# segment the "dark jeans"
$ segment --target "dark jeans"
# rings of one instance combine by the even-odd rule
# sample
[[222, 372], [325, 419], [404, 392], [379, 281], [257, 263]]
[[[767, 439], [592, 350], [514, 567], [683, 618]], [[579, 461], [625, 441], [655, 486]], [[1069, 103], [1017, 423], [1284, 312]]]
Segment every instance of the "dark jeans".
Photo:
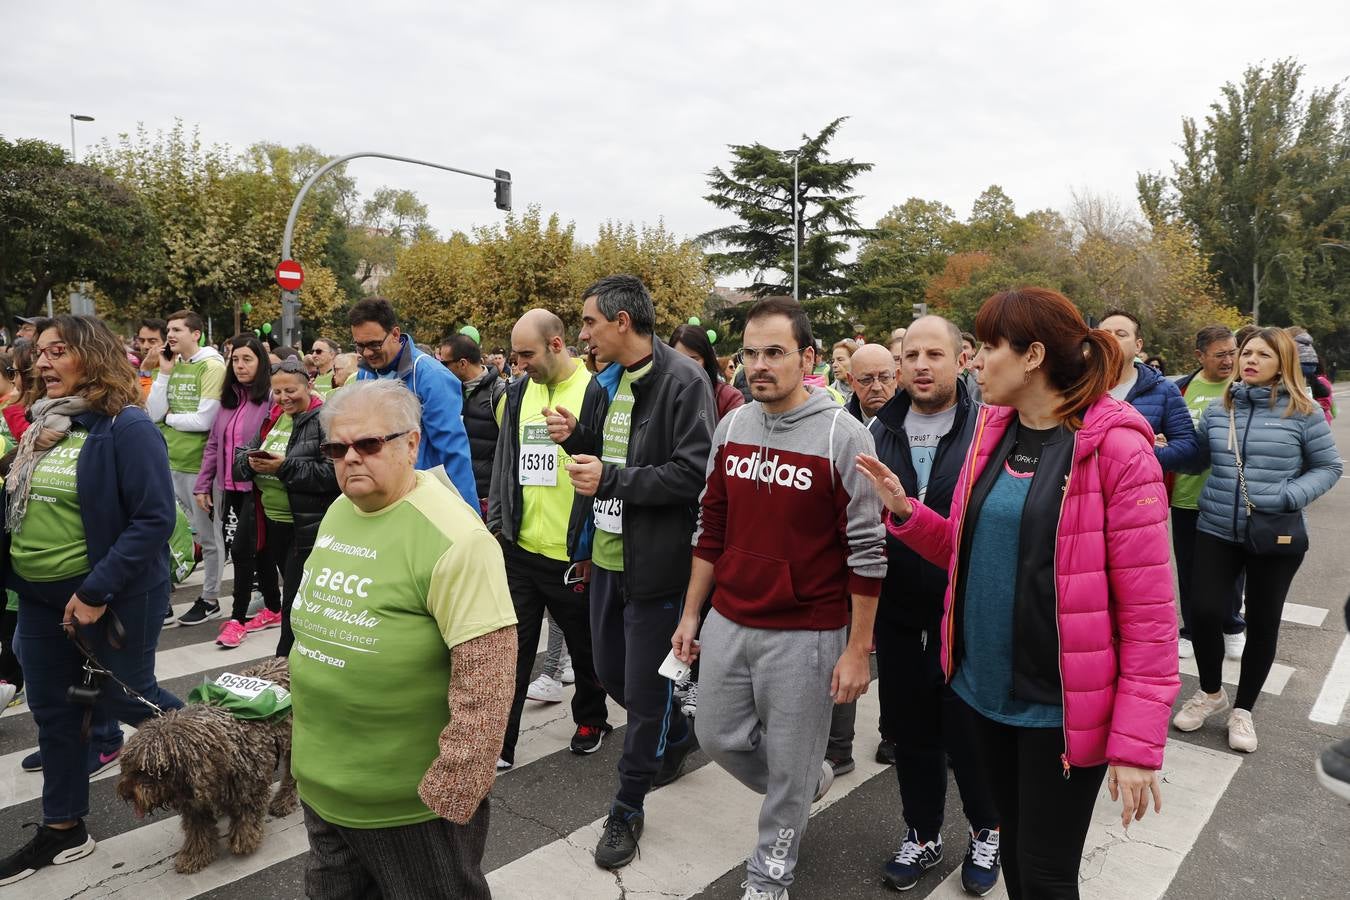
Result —
[[[1192, 638], [1193, 597], [1195, 592], [1194, 563], [1198, 516], [1198, 510], [1171, 507], [1171, 514], [1173, 547], [1177, 570], [1181, 618], [1180, 637], [1188, 639]], [[1232, 583], [1230, 608], [1222, 626], [1223, 634], [1241, 634], [1247, 626], [1241, 614], [1245, 574], [1240, 571]], [[1200, 569], [1203, 577], [1212, 578], [1213, 574]]]
[[469, 822], [461, 826], [440, 818], [416, 824], [386, 828], [356, 829], [328, 823], [307, 806], [302, 804], [310, 851], [305, 872], [305, 896], [327, 900], [406, 900], [488, 900], [491, 894], [481, 865], [489, 829], [489, 802], [486, 798]]
[[228, 491], [223, 495], [230, 515], [237, 519], [231, 550], [234, 567], [232, 618], [242, 623], [246, 621], [253, 586], [256, 582], [267, 609], [280, 613], [282, 600], [279, 578], [291, 540], [292, 526], [286, 523], [266, 522], [262, 548], [258, 547], [258, 528], [255, 503], [256, 499], [251, 492]]
[[604, 689], [595, 674], [592, 654], [587, 585], [563, 585], [563, 578], [570, 564], [526, 551], [511, 543], [504, 543], [504, 552], [508, 585], [517, 618], [518, 650], [515, 691], [501, 754], [502, 759], [513, 763], [520, 722], [536, 655], [545, 609], [561, 629], [571, 656], [575, 679], [575, 690], [572, 700], [572, 713], [575, 724], [599, 727], [606, 724], [607, 712]]
[[1066, 779], [1060, 757], [1064, 750], [1064, 734], [1059, 728], [1019, 728], [997, 723], [970, 709], [979, 739], [980, 755], [1001, 821], [1000, 851], [1005, 885], [1011, 900], [1076, 900], [1079, 896], [1078, 878], [1082, 852], [1096, 799], [1108, 766], [1074, 767]]
[[624, 585], [624, 574], [592, 566], [590, 617], [595, 672], [610, 697], [628, 712], [623, 752], [618, 765], [620, 784], [617, 800], [640, 809], [660, 766], [667, 743], [682, 743], [690, 732], [687, 718], [673, 710], [673, 682], [658, 673], [658, 668], [671, 649], [671, 639], [681, 615], [684, 585], [672, 585], [672, 593], [665, 598], [630, 603]]
[[[28, 583], [11, 573], [11, 585], [21, 597], [17, 634], [21, 659], [27, 679], [27, 697], [38, 731], [43, 768], [43, 824], [66, 822], [89, 814], [88, 745], [80, 739], [85, 707], [67, 701], [67, 689], [81, 681], [83, 658], [61, 628], [66, 605], [82, 579], [45, 583]], [[147, 592], [116, 597], [100, 622], [82, 629], [85, 637], [97, 659], [123, 682], [162, 709], [180, 708], [181, 700], [159, 687], [154, 675], [155, 654], [170, 583], [166, 581]], [[110, 681], [103, 683], [95, 712], [104, 725], [90, 740], [102, 747], [109, 741], [118, 721], [136, 726], [155, 713]], [[111, 613], [115, 613], [126, 632], [122, 649], [115, 649], [108, 643], [106, 624]]]
[[1195, 584], [1193, 616], [1195, 631], [1192, 637], [1201, 688], [1210, 694], [1219, 691], [1222, 685], [1221, 669], [1224, 655], [1221, 627], [1227, 608], [1227, 596], [1220, 586], [1230, 583], [1236, 573], [1245, 570], [1247, 579], [1247, 640], [1242, 656], [1239, 683], [1234, 706], [1248, 711], [1252, 710], [1275, 658], [1283, 606], [1291, 583], [1303, 560], [1303, 556], [1252, 555], [1240, 544], [1225, 541], [1204, 533], [1197, 533], [1195, 566], [1209, 576]]
[[906, 825], [917, 830], [921, 840], [935, 840], [944, 822], [949, 756], [967, 821], [976, 830], [998, 826], [999, 818], [978, 752], [972, 710], [946, 686], [940, 664], [940, 638], [936, 627], [925, 631], [878, 620], [875, 630], [879, 698], [884, 722], [891, 723], [890, 737], [896, 742], [896, 770]]
[[[14, 685], [18, 690], [22, 690], [24, 685], [23, 673], [14, 649], [14, 639], [17, 626], [18, 612], [6, 610], [7, 602], [0, 605], [0, 680]], [[0, 589], [0, 595], [4, 591]]]
[[284, 564], [283, 575], [282, 622], [276, 657], [287, 657], [294, 642], [294, 636], [291, 624], [291, 613], [295, 596], [299, 590], [304, 567], [313, 548], [313, 534], [309, 538], [310, 542], [303, 546], [298, 539], [298, 533], [293, 533], [293, 537], [289, 542]]

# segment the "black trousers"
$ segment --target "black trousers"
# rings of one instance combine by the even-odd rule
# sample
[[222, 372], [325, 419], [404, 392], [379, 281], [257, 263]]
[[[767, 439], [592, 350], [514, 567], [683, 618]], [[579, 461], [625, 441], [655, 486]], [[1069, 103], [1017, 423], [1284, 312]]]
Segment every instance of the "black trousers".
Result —
[[388, 828], [358, 829], [331, 824], [302, 803], [310, 849], [304, 877], [306, 897], [327, 900], [438, 900], [489, 900], [491, 893], [481, 865], [489, 829], [489, 802], [486, 798], [468, 823], [460, 825], [439, 818], [415, 824]]
[[1210, 693], [1218, 692], [1222, 685], [1221, 667], [1224, 656], [1222, 626], [1228, 609], [1226, 589], [1238, 572], [1246, 571], [1246, 606], [1247, 640], [1243, 653], [1235, 707], [1251, 712], [1275, 658], [1283, 607], [1290, 585], [1303, 560], [1303, 555], [1291, 556], [1257, 555], [1249, 553], [1241, 544], [1225, 541], [1202, 532], [1197, 534], [1195, 548], [1195, 569], [1207, 575], [1194, 584], [1194, 631], [1192, 635], [1201, 688]]
[[681, 617], [684, 585], [672, 585], [668, 597], [631, 602], [624, 586], [624, 575], [593, 566], [592, 571], [590, 617], [595, 670], [608, 695], [628, 711], [623, 753], [618, 764], [620, 785], [617, 800], [640, 809], [659, 770], [668, 743], [682, 743], [690, 734], [689, 720], [673, 708], [673, 683], [658, 673], [659, 666], [671, 649], [671, 637]]
[[517, 618], [518, 651], [515, 691], [501, 754], [502, 759], [513, 763], [523, 709], [537, 651], [545, 609], [561, 629], [569, 649], [576, 681], [571, 705], [575, 724], [599, 727], [606, 724], [607, 712], [604, 689], [595, 674], [592, 653], [589, 613], [589, 590], [586, 584], [564, 585], [563, 580], [569, 564], [521, 549], [517, 544], [503, 543], [508, 585]]
[[908, 628], [879, 619], [874, 630], [878, 671], [878, 688], [883, 720], [892, 730], [888, 733], [896, 743], [896, 769], [905, 824], [918, 832], [921, 841], [936, 839], [943, 825], [948, 778], [946, 760], [950, 757], [965, 816], [974, 830], [999, 826], [999, 816], [979, 756], [972, 710], [946, 686], [940, 663], [940, 639], [937, 628], [927, 629]]
[[[1192, 638], [1193, 599], [1196, 581], [1195, 548], [1199, 511], [1195, 510], [1171, 507], [1171, 516], [1173, 548], [1177, 571], [1181, 617], [1180, 637], [1188, 639]], [[1244, 631], [1246, 624], [1241, 614], [1245, 575], [1240, 571], [1231, 584], [1230, 607], [1223, 624], [1223, 634], [1238, 634]], [[1213, 575], [1201, 569], [1202, 577], [1208, 579]]]
[[7, 604], [4, 590], [0, 585], [0, 681], [5, 681], [15, 686], [17, 690], [23, 690], [24, 678], [21, 666], [14, 650], [14, 639], [19, 611], [10, 611], [5, 608]]
[[1004, 880], [1010, 900], [1078, 900], [1078, 877], [1082, 852], [1096, 799], [1108, 766], [1073, 768], [1066, 779], [1060, 757], [1064, 750], [1064, 735], [1059, 728], [1020, 728], [997, 723], [971, 710], [979, 740], [984, 769], [1000, 816], [1001, 827], [1000, 846]]
[[283, 566], [282, 623], [276, 656], [283, 657], [288, 655], [294, 641], [294, 636], [291, 623], [291, 612], [295, 596], [299, 589], [304, 567], [313, 548], [312, 543], [314, 535], [308, 535], [308, 542], [302, 546], [298, 533], [293, 531]]

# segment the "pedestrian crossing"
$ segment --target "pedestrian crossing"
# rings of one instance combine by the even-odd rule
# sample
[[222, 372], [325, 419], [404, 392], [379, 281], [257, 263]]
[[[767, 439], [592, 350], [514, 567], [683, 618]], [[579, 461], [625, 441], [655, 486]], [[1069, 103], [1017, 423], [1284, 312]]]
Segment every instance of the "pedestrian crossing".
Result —
[[[502, 775], [493, 791], [492, 833], [485, 865], [496, 898], [581, 898], [692, 897], [731, 879], [738, 884], [746, 855], [752, 850], [760, 799], [698, 753], [690, 760], [696, 767], [677, 783], [650, 795], [641, 857], [617, 873], [595, 868], [591, 857], [616, 780], [614, 768], [622, 742], [624, 713], [610, 703], [610, 722], [617, 728], [594, 757], [575, 757], [566, 748], [572, 733], [569, 688], [562, 704], [526, 703], [514, 769]], [[267, 822], [263, 848], [248, 858], [224, 855], [204, 871], [187, 877], [173, 871], [172, 858], [182, 840], [177, 818], [163, 815], [138, 822], [113, 794], [115, 769], [91, 785], [91, 831], [99, 840], [98, 850], [84, 861], [44, 870], [22, 884], [26, 898], [106, 897], [171, 898], [299, 895], [296, 878], [308, 848], [300, 813]], [[1081, 874], [1087, 896], [1111, 899], [1162, 897], [1243, 762], [1241, 757], [1177, 739], [1169, 740], [1164, 773], [1164, 811], [1122, 830], [1117, 806], [1102, 792], [1089, 834]], [[833, 827], [893, 833], [901, 826], [893, 772], [872, 761], [873, 739], [858, 739], [856, 771], [839, 778], [812, 816], [828, 815]], [[19, 772], [18, 760], [32, 750], [31, 717], [24, 706], [14, 708], [0, 726], [0, 829], [6, 848], [18, 840], [20, 824], [40, 816], [41, 774]], [[214, 646], [215, 628], [166, 630], [166, 640], [181, 642], [158, 653], [160, 678], [180, 695], [210, 672], [239, 667], [272, 651], [271, 634], [226, 653]], [[850, 810], [864, 795], [890, 797], [888, 815], [882, 822], [851, 818]], [[911, 896], [960, 897], [959, 866], [946, 879], [922, 886]], [[861, 732], [878, 719], [876, 684], [857, 704]], [[1289, 676], [1272, 674], [1276, 696], [1283, 692]], [[876, 873], [839, 872], [840, 878], [875, 878]], [[811, 862], [812, 832], [807, 831], [803, 861]], [[949, 795], [949, 820], [960, 821], [959, 808]]]

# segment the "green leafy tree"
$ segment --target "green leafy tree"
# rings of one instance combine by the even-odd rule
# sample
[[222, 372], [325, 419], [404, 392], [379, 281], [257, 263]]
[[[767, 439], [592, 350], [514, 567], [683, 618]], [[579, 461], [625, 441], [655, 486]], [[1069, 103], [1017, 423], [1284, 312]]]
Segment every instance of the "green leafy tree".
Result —
[[879, 220], [862, 246], [854, 270], [854, 282], [848, 290], [848, 308], [854, 322], [861, 325], [865, 334], [875, 339], [884, 338], [893, 328], [906, 322], [914, 304], [924, 302], [929, 281], [944, 270], [954, 247], [953, 239], [959, 225], [951, 208], [940, 202], [912, 198], [894, 208]]
[[95, 168], [71, 163], [61, 148], [41, 141], [21, 139], [11, 143], [0, 136], [0, 301], [6, 320], [16, 312], [35, 316], [43, 307], [48, 290], [63, 295], [78, 282], [93, 282], [101, 299], [119, 309], [131, 304], [154, 270], [154, 222], [138, 196]]
[[[708, 255], [708, 263], [714, 274], [750, 273], [753, 281], [748, 290], [758, 296], [792, 293], [793, 209], [797, 210], [797, 239], [799, 247], [799, 295], [804, 301], [840, 297], [850, 285], [850, 270], [845, 258], [853, 242], [869, 235], [852, 212], [860, 197], [852, 192], [852, 182], [859, 175], [872, 169], [872, 164], [848, 159], [830, 159], [828, 148], [845, 119], [839, 117], [814, 136], [804, 135], [798, 148], [779, 150], [761, 144], [731, 145], [732, 162], [728, 168], [714, 167], [708, 174], [709, 193], [704, 198], [716, 207], [734, 215], [738, 223], [707, 232], [697, 239], [706, 248], [721, 248]], [[818, 312], [838, 318], [837, 301], [818, 302]], [[793, 194], [793, 154], [798, 158], [797, 192]]]
[[575, 256], [573, 271], [574, 279], [570, 315], [564, 315], [565, 320], [574, 321], [580, 318], [580, 291], [598, 278], [617, 273], [631, 274], [641, 279], [652, 295], [656, 314], [655, 329], [658, 336], [666, 339], [674, 328], [701, 312], [714, 284], [703, 253], [694, 243], [677, 238], [666, 229], [662, 221], [654, 226], [637, 226], [610, 222], [601, 226], [596, 242], [589, 247], [579, 248]]

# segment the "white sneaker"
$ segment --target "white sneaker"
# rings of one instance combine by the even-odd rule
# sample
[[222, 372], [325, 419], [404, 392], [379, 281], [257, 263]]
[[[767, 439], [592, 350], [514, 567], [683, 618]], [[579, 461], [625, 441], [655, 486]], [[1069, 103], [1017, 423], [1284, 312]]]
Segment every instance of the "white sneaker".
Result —
[[560, 678], [562, 684], [566, 685], [575, 684], [575, 677], [574, 668], [570, 665], [568, 665], [562, 670]]
[[828, 760], [824, 760], [821, 765], [821, 777], [812, 801], [813, 803], [818, 802], [827, 794], [834, 780], [834, 771]]
[[559, 661], [560, 678], [563, 684], [573, 684], [575, 681], [574, 669], [570, 653], [565, 646]]
[[1194, 648], [1191, 640], [1186, 638], [1179, 638], [1178, 643], [1178, 655], [1180, 659], [1188, 659], [1194, 657]]
[[503, 758], [499, 757], [496, 763], [496, 773], [500, 774], [510, 770], [513, 768], [513, 763], [507, 762]]
[[1234, 708], [1228, 720], [1228, 740], [1230, 748], [1236, 751], [1250, 753], [1256, 751], [1258, 743], [1250, 711]]
[[789, 900], [787, 889], [776, 891], [761, 890], [753, 887], [747, 882], [743, 882], [741, 886], [745, 889], [740, 900]]
[[562, 682], [546, 674], [542, 674], [532, 682], [527, 689], [527, 699], [539, 702], [550, 703], [560, 703], [564, 698], [564, 688]]
[[1246, 641], [1245, 631], [1234, 634], [1224, 634], [1223, 639], [1224, 645], [1225, 657], [1230, 660], [1241, 660]]
[[14, 684], [4, 681], [0, 681], [0, 709], [7, 708], [10, 702], [14, 699], [17, 692], [17, 688]]
[[1173, 724], [1179, 731], [1190, 732], [1199, 729], [1209, 717], [1230, 709], [1230, 702], [1225, 690], [1222, 688], [1216, 697], [1210, 697], [1204, 690], [1199, 690], [1184, 704], [1173, 720]]

